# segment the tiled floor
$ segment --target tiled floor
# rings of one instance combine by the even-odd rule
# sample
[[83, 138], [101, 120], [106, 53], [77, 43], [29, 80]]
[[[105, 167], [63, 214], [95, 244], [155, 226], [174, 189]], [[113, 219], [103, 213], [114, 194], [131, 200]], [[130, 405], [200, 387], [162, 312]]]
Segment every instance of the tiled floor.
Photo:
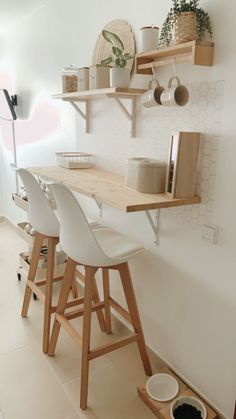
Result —
[[[152, 419], [153, 415], [138, 398], [136, 388], [145, 378], [137, 350], [135, 345], [121, 349], [91, 362], [90, 371], [89, 394], [89, 408], [85, 411], [81, 411], [79, 407], [80, 377], [80, 368], [81, 350], [65, 333], [61, 333], [57, 350], [55, 357], [50, 358], [41, 352], [42, 320], [42, 306], [40, 302], [31, 300], [30, 315], [27, 319], [21, 318], [20, 312], [25, 281], [17, 282], [16, 271], [18, 264], [18, 253], [27, 249], [26, 244], [19, 238], [14, 230], [6, 224], [0, 222], [0, 408], [4, 415], [4, 419], [148, 419]], [[94, 319], [92, 331], [94, 338], [92, 343], [101, 343], [104, 336], [97, 327], [96, 317]], [[118, 334], [116, 330], [111, 336], [104, 338], [114, 340]], [[74, 323], [81, 329], [81, 320], [75, 319]]]

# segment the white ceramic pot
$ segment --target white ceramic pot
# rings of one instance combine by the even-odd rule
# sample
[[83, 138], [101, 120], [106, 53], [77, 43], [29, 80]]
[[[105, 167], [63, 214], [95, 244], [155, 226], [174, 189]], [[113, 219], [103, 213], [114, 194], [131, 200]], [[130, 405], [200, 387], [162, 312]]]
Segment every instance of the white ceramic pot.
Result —
[[113, 67], [115, 68], [110, 68], [110, 87], [123, 87], [125, 88], [129, 86], [130, 80], [130, 69], [126, 68], [119, 68]]
[[182, 404], [187, 404], [194, 407], [201, 412], [201, 415], [202, 419], [206, 419], [207, 417], [207, 413], [206, 408], [202, 402], [198, 399], [194, 397], [190, 397], [188, 396], [184, 397], [184, 396], [176, 399], [172, 404], [170, 409], [171, 419], [175, 419], [174, 414], [175, 411], [178, 407], [184, 405]]

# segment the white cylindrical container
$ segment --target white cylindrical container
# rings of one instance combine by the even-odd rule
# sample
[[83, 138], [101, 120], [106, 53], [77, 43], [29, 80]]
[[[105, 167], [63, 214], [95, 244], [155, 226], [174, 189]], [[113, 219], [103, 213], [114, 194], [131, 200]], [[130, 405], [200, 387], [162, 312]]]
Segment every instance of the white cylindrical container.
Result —
[[140, 192], [154, 194], [160, 193], [164, 193], [165, 189], [167, 166], [166, 162], [140, 157], [142, 158], [132, 158], [128, 159], [127, 166], [125, 183], [127, 187], [134, 189]]
[[82, 91], [89, 90], [89, 68], [87, 67], [82, 67], [84, 68], [79, 68], [78, 73], [78, 91]]
[[95, 65], [89, 67], [89, 88], [90, 90], [104, 88], [109, 88], [110, 86], [110, 67], [108, 66]]
[[140, 52], [144, 52], [154, 50], [158, 48], [159, 38], [159, 27], [155, 26], [151, 25], [153, 26], [148, 26], [140, 28]]
[[129, 86], [130, 80], [130, 69], [126, 68], [119, 68], [113, 67], [115, 68], [110, 68], [110, 87], [121, 87], [125, 88]]

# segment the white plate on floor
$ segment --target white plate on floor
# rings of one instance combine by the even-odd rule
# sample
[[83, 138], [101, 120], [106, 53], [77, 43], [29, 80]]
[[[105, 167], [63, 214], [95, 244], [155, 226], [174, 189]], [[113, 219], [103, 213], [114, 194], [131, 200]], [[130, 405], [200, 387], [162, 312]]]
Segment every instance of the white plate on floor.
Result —
[[157, 401], [164, 402], [172, 400], [177, 394], [179, 390], [179, 386], [177, 381], [172, 375], [164, 373], [158, 373], [149, 378], [146, 384], [146, 390], [149, 396], [153, 399]]

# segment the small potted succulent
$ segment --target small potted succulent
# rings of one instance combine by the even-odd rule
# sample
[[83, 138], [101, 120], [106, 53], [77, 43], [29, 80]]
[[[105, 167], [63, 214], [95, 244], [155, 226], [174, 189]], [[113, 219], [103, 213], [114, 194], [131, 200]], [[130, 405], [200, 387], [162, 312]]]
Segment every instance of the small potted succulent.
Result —
[[162, 27], [160, 38], [160, 46], [168, 46], [171, 44], [178, 44], [184, 42], [186, 42], [197, 39], [203, 40], [207, 33], [212, 38], [212, 28], [210, 20], [208, 13], [203, 10], [199, 5], [200, 0], [172, 0], [173, 4], [166, 18]]
[[119, 36], [112, 32], [106, 30], [102, 30], [102, 35], [105, 40], [111, 44], [112, 48], [111, 55], [101, 61], [101, 65], [109, 66], [112, 62], [115, 66], [110, 68], [110, 87], [128, 87], [130, 80], [130, 69], [126, 67], [128, 61], [134, 57], [128, 53], [124, 53], [124, 47], [123, 43], [119, 37]]

